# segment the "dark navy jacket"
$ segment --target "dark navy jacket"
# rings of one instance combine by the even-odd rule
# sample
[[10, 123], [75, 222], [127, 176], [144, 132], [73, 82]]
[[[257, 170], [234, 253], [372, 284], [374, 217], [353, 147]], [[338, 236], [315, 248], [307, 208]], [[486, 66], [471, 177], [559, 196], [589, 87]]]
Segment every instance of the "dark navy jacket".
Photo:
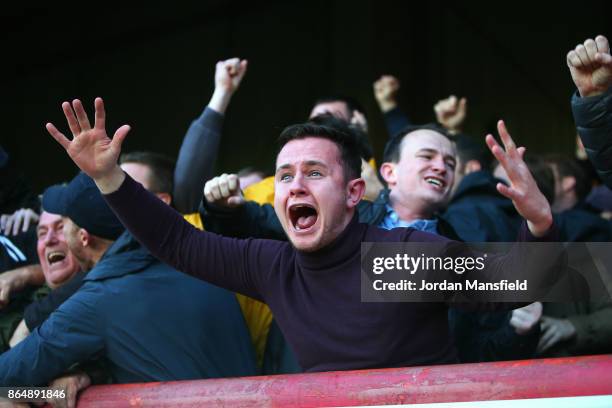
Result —
[[45, 385], [74, 364], [98, 355], [104, 355], [110, 362], [110, 369], [115, 380], [119, 383], [153, 381], [182, 380], [215, 377], [252, 375], [256, 373], [254, 353], [246, 326], [234, 294], [179, 272], [158, 261], [126, 232], [115, 242], [96, 266], [86, 275], [84, 285], [58, 308], [45, 322], [14, 348], [0, 356], [0, 386]]
[[443, 217], [453, 228], [462, 241], [469, 242], [515, 242], [522, 220], [510, 200], [497, 192], [496, 185], [500, 180], [496, 179], [489, 171], [478, 171], [466, 175], [460, 183]]

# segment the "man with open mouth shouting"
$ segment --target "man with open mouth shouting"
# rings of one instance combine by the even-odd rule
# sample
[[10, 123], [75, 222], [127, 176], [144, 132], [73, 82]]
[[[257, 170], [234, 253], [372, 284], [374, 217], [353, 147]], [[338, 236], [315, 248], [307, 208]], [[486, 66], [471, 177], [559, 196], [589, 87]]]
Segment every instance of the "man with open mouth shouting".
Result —
[[[360, 176], [360, 160], [355, 139], [334, 129], [310, 123], [287, 127], [280, 136], [281, 149], [277, 157], [275, 180], [275, 210], [291, 243], [257, 239], [237, 240], [197, 230], [126, 175], [117, 164], [122, 143], [130, 129], [128, 125], [120, 127], [111, 140], [106, 134], [104, 102], [99, 97], [95, 101], [95, 123], [92, 127], [81, 102], [64, 103], [63, 108], [74, 139], [68, 139], [52, 124], [47, 125], [48, 130], [80, 168], [92, 177], [124, 225], [157, 257], [180, 270], [217, 285], [265, 301], [270, 307], [305, 371], [323, 371], [457, 362], [447, 323], [447, 305], [443, 303], [361, 303], [360, 242], [448, 242], [445, 238], [409, 228], [386, 230], [358, 223], [356, 207], [364, 192], [364, 183]], [[501, 120], [498, 127], [505, 148], [500, 147], [491, 136], [486, 137], [489, 148], [508, 171], [511, 182], [510, 186], [498, 185], [499, 191], [511, 199], [527, 223], [522, 230], [522, 239], [528, 241], [554, 239], [552, 216], [548, 203], [538, 188], [522, 159], [524, 149], [516, 147]], [[510, 275], [503, 262], [494, 262], [486, 270], [499, 276]], [[475, 304], [482, 309], [511, 309], [516, 304]], [[440, 181], [438, 176], [432, 178], [432, 189], [439, 188]]]

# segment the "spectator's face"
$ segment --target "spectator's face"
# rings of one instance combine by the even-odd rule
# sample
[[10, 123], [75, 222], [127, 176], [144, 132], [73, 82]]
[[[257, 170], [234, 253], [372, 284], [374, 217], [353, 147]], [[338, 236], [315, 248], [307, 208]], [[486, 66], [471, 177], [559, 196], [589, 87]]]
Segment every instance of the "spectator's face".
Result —
[[311, 110], [310, 118], [321, 115], [331, 115], [348, 123], [352, 120], [352, 114], [348, 108], [345, 102], [336, 101], [334, 102], [328, 102], [322, 103], [315, 105], [312, 111]]
[[91, 261], [79, 235], [79, 228], [69, 217], [62, 217], [64, 234], [68, 247], [80, 265], [82, 270], [89, 270], [91, 266]]
[[275, 211], [288, 237], [296, 249], [303, 251], [314, 251], [327, 245], [341, 233], [350, 220], [350, 207], [349, 190], [340, 161], [340, 151], [334, 142], [321, 138], [309, 137], [304, 139], [289, 141], [278, 154], [275, 178]]
[[75, 258], [69, 248], [63, 232], [63, 222], [61, 216], [42, 211], [37, 229], [38, 240], [37, 243], [37, 251], [39, 259], [47, 284], [51, 287], [56, 287], [69, 280], [75, 273], [79, 271], [79, 266]]
[[147, 165], [139, 163], [127, 162], [129, 163], [122, 163], [120, 166], [128, 175], [143, 186], [146, 190], [151, 191], [158, 197], [167, 204], [170, 205], [172, 199], [170, 194], [166, 192], [153, 192], [151, 186], [155, 184], [151, 181], [152, 179], [152, 173], [151, 168]]
[[138, 163], [123, 163], [120, 167], [132, 178], [143, 186], [145, 189], [150, 190], [150, 182], [151, 172], [149, 167], [145, 165]]
[[406, 136], [401, 144], [400, 158], [399, 162], [392, 164], [392, 170], [384, 175], [393, 195], [398, 201], [409, 202], [413, 205], [418, 204], [422, 206], [421, 210], [426, 209], [432, 213], [445, 205], [448, 200], [454, 181], [455, 159], [455, 147], [451, 141], [439, 133], [429, 130], [418, 130]]

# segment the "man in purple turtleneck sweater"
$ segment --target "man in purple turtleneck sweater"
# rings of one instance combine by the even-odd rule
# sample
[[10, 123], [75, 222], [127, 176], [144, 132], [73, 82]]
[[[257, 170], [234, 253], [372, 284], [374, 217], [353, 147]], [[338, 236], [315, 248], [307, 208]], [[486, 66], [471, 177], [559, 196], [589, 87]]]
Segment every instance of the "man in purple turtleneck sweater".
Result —
[[[355, 141], [351, 136], [313, 122], [286, 128], [280, 139], [281, 149], [277, 157], [275, 181], [275, 209], [290, 242], [251, 239], [243, 240], [227, 238], [195, 229], [177, 213], [159, 201], [123, 172], [117, 164], [121, 145], [129, 130], [128, 125], [119, 128], [111, 141], [106, 134], [103, 101], [98, 97], [95, 102], [95, 125], [91, 127], [81, 102], [77, 100], [62, 105], [73, 137], [70, 141], [51, 124], [46, 127], [82, 170], [93, 178], [110, 205], [130, 232], [156, 256], [178, 269], [222, 287], [265, 301], [271, 307], [280, 327], [305, 371], [320, 371], [451, 363], [456, 361], [447, 321], [447, 305], [443, 303], [361, 303], [360, 247], [362, 242], [446, 242], [445, 238], [408, 228], [385, 230], [359, 223], [354, 209], [362, 197], [365, 187], [360, 175], [360, 160]], [[548, 203], [537, 187], [522, 159], [524, 148], [517, 148], [500, 120], [498, 127], [504, 146], [500, 148], [491, 135], [487, 136], [487, 144], [509, 174], [511, 186], [497, 185], [500, 193], [512, 199], [518, 211], [528, 221], [521, 233], [522, 241], [548, 241], [552, 236], [552, 216]], [[486, 272], [504, 277], [504, 262], [494, 262]], [[515, 304], [481, 304], [480, 309], [513, 308]]]

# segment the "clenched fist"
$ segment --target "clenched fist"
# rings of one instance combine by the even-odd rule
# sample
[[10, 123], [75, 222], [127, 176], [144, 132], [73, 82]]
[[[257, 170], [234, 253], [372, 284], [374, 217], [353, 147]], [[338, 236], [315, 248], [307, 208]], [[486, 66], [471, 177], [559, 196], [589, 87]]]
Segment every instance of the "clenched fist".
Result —
[[231, 208], [237, 207], [242, 205], [246, 202], [240, 188], [238, 176], [235, 174], [225, 174], [225, 173], [210, 180], [205, 184], [204, 191], [204, 195], [207, 202], [216, 206]]

